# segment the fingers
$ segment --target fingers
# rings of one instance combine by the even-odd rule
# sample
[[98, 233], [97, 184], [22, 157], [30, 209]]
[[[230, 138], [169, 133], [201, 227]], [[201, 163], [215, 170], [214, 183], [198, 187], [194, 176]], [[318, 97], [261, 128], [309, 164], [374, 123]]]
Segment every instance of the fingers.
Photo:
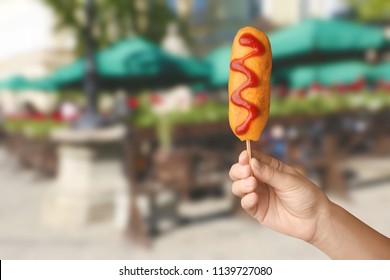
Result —
[[[251, 176], [251, 170], [252, 168], [253, 175], [259, 180], [275, 188], [285, 189], [293, 185], [294, 180], [297, 173], [297, 171], [291, 167], [278, 160], [263, 154], [256, 151], [253, 152], [254, 156], [251, 160], [252, 160], [249, 167], [248, 156], [245, 149], [239, 156], [239, 162], [233, 165], [229, 173], [230, 178], [235, 181], [247, 178]], [[234, 183], [234, 193], [241, 197], [246, 193], [237, 185], [240, 183]]]
[[280, 171], [288, 172], [294, 174], [295, 174], [295, 169], [291, 167], [279, 160], [267, 155], [262, 153], [258, 151], [252, 151], [253, 155], [253, 157], [257, 158], [260, 162], [264, 163]]
[[256, 187], [257, 187], [257, 183], [256, 179], [252, 176], [251, 177], [233, 182], [232, 187], [232, 192], [237, 196], [242, 198], [243, 197], [247, 194], [255, 191]]
[[252, 216], [255, 216], [258, 208], [259, 202], [259, 197], [257, 193], [253, 192], [244, 196], [241, 201], [241, 205], [244, 210]]
[[234, 181], [247, 178], [251, 175], [251, 170], [248, 164], [244, 165], [243, 165], [239, 163], [235, 163], [231, 168], [229, 174], [230, 178]]
[[275, 188], [280, 189], [286, 189], [293, 185], [295, 180], [293, 175], [279, 170], [275, 168], [270, 165], [260, 162], [256, 158], [252, 158], [251, 161], [252, 170], [255, 177], [259, 180]]
[[[258, 158], [257, 159], [261, 162], [267, 164], [280, 171], [292, 172], [293, 170], [295, 171], [293, 168], [278, 160], [272, 157], [255, 150], [253, 150], [252, 153], [252, 157]], [[245, 150], [240, 153], [238, 163], [245, 165], [249, 164], [248, 161], [248, 154], [246, 150]]]
[[249, 163], [248, 154], [246, 150], [245, 150], [241, 152], [239, 156], [239, 160], [238, 162], [243, 165], [248, 165]]

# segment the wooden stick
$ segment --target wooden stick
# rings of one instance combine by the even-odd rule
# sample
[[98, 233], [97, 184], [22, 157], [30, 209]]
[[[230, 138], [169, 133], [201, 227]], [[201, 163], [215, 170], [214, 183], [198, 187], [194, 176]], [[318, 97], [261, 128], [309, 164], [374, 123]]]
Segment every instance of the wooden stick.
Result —
[[246, 140], [246, 147], [249, 160], [249, 165], [251, 169], [251, 176], [253, 176], [253, 174], [251, 166], [251, 149], [250, 140]]

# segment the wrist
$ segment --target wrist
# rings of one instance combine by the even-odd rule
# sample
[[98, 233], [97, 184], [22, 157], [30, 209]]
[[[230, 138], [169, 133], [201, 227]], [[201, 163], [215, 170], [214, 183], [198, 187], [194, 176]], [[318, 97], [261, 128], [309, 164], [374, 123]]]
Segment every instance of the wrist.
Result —
[[338, 205], [329, 200], [328, 197], [325, 196], [324, 202], [322, 204], [319, 208], [319, 210], [317, 222], [315, 232], [311, 240], [307, 242], [316, 247], [321, 249], [325, 243], [330, 234], [334, 229], [333, 220], [335, 216], [337, 211]]
[[328, 198], [328, 205], [324, 209], [318, 220], [318, 222], [315, 236], [310, 243], [326, 254], [332, 259], [351, 258], [349, 255], [348, 249], [346, 249], [346, 243], [351, 241], [346, 239], [351, 237], [351, 229], [349, 229], [349, 225], [351, 216], [348, 212], [338, 205], [332, 202]]
[[326, 207], [318, 221], [316, 232], [314, 236], [309, 243], [316, 247], [333, 259], [390, 259], [390, 239], [376, 231], [355, 217], [339, 205], [329, 201], [328, 207]]

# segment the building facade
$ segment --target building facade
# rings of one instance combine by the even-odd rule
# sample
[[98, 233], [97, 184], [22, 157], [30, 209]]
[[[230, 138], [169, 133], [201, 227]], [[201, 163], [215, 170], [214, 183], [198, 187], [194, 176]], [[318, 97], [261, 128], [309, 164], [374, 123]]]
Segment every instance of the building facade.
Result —
[[56, 18], [50, 9], [44, 4], [42, 0], [0, 0], [0, 79], [6, 78], [15, 75], [23, 75], [27, 77], [32, 78], [43, 76], [49, 73], [54, 69], [59, 66], [69, 62], [74, 58], [73, 51], [75, 43], [74, 38], [69, 32], [55, 32]]
[[346, 10], [346, 6], [343, 0], [287, 0], [289, 1], [281, 0], [259, 0], [261, 8], [261, 15], [277, 26], [284, 26], [294, 24], [306, 18], [321, 18], [323, 19], [330, 18], [345, 11]]

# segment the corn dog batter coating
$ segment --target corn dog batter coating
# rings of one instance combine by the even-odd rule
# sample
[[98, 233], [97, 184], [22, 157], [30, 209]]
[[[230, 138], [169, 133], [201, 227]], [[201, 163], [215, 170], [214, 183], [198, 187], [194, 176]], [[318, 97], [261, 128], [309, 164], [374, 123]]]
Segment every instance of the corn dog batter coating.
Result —
[[259, 139], [268, 119], [270, 103], [270, 78], [272, 67], [272, 58], [271, 47], [268, 38], [263, 32], [251, 27], [246, 27], [239, 30], [234, 40], [232, 49], [228, 90], [229, 92], [229, 122], [232, 130], [240, 140], [249, 140], [256, 141]]

